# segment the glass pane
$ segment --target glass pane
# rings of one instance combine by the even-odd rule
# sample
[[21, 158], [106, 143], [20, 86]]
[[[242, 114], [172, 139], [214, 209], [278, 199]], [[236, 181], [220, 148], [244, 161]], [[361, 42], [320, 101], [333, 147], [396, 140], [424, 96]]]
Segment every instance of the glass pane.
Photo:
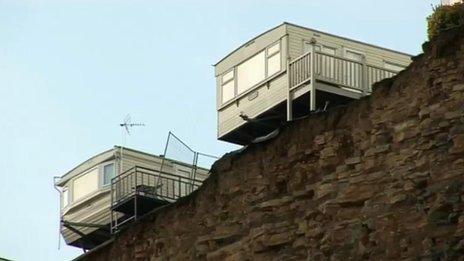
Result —
[[109, 165], [105, 165], [103, 169], [103, 185], [110, 184], [111, 180], [114, 176], [114, 164], [107, 164]]
[[84, 197], [97, 190], [98, 190], [98, 168], [96, 168], [87, 173], [82, 176], [81, 176], [74, 181], [73, 200], [76, 201]]
[[277, 43], [270, 47], [269, 46], [268, 53], [268, 57], [273, 55], [274, 54], [280, 51], [280, 42], [277, 42]]
[[223, 103], [228, 101], [234, 98], [235, 94], [234, 87], [234, 81], [231, 81], [226, 84], [222, 86], [222, 101]]
[[256, 55], [247, 61], [243, 63], [237, 67], [237, 83], [238, 93], [241, 93], [252, 87], [261, 81], [265, 79], [265, 52], [263, 51]]
[[234, 73], [233, 69], [232, 71], [229, 72], [223, 75], [222, 79], [222, 83], [224, 83], [232, 79], [233, 79]]
[[363, 57], [363, 55], [362, 54], [350, 51], [347, 50], [345, 56], [346, 58], [351, 59], [357, 61], [362, 61]]
[[[309, 42], [304, 42], [304, 53], [306, 53], [310, 51], [312, 46], [314, 46]], [[321, 51], [321, 46], [319, 45], [314, 45], [315, 51]]]
[[281, 57], [280, 53], [268, 58], [268, 76], [271, 76], [277, 73], [281, 70]]
[[331, 55], [335, 55], [336, 53], [336, 49], [331, 47], [323, 46], [322, 50], [323, 52]]
[[62, 196], [62, 204], [63, 208], [67, 206], [68, 204], [69, 197], [68, 196], [68, 189], [66, 186], [64, 189], [63, 187]]

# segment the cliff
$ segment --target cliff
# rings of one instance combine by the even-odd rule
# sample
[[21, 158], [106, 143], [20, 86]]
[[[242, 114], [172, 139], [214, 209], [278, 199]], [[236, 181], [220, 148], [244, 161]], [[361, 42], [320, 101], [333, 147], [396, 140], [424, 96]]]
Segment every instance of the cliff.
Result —
[[464, 254], [464, 26], [444, 32], [432, 42], [424, 46], [425, 52], [416, 58], [412, 65], [396, 77], [378, 83], [371, 96], [285, 126], [278, 137], [268, 142], [249, 146], [243, 152], [226, 155], [214, 165], [211, 176], [198, 191], [172, 205], [156, 211], [117, 235], [113, 241], [82, 256], [83, 260], [266, 260], [372, 259], [441, 258], [453, 259]]

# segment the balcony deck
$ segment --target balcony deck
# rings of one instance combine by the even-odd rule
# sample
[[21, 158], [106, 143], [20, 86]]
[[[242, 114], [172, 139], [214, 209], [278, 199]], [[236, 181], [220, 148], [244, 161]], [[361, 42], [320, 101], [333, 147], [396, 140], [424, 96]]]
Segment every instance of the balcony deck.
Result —
[[[390, 78], [398, 72], [365, 63], [365, 56], [362, 61], [354, 60], [339, 56], [333, 55], [318, 51], [312, 50], [289, 62], [287, 69], [288, 85], [287, 114], [287, 120], [291, 121], [293, 117], [293, 102], [296, 92], [304, 86], [309, 86], [310, 102], [310, 110], [316, 110], [316, 89], [327, 92], [355, 99], [371, 94], [373, 84], [386, 78]], [[316, 82], [322, 83], [322, 87], [316, 88]]]
[[[179, 198], [188, 195], [202, 184], [201, 180], [194, 179], [151, 169], [136, 166], [113, 179], [111, 185], [111, 229], [112, 233], [116, 232], [122, 225], [136, 220], [152, 210], [173, 202]], [[116, 219], [117, 213], [124, 214], [124, 218]]]

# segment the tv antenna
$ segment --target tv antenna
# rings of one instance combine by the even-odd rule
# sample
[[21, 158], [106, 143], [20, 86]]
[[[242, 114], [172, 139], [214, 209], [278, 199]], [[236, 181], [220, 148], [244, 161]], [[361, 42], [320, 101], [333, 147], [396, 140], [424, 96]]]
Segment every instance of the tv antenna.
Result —
[[119, 173], [122, 173], [122, 165], [123, 151], [123, 147], [125, 147], [127, 138], [128, 137], [126, 136], [131, 134], [131, 129], [134, 127], [142, 127], [146, 125], [143, 123], [133, 123], [131, 119], [131, 115], [129, 114], [127, 114], [122, 123], [119, 124], [122, 129], [122, 137], [123, 141], [120, 147], [120, 156]]
[[131, 122], [131, 118], [130, 114], [127, 114], [125, 118], [124, 117], [124, 122], [119, 125], [122, 127], [124, 127], [125, 130], [127, 135], [130, 135], [130, 132], [132, 127], [145, 126], [145, 124], [141, 123], [133, 123]]

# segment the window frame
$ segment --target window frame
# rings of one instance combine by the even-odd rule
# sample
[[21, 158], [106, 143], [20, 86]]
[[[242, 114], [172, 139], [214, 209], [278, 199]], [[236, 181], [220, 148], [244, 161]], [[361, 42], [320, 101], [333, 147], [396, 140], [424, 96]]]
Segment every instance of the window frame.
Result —
[[[338, 46], [319, 43], [314, 44], [315, 47], [319, 47], [321, 49], [319, 50], [314, 49], [317, 52], [329, 55], [336, 56], [340, 53], [339, 52], [340, 47]], [[306, 45], [311, 45], [311, 42], [309, 41], [304, 41], [304, 44], [303, 49], [305, 55], [307, 53], [311, 51], [304, 51], [306, 49]], [[331, 49], [335, 51], [334, 54], [326, 53], [328, 52], [322, 51], [325, 49], [323, 48]]]
[[[282, 44], [280, 40], [279, 40], [270, 45], [266, 48], [265, 61], [265, 80], [275, 75], [279, 74], [282, 70], [283, 65], [282, 64]], [[279, 55], [280, 69], [272, 74], [269, 74], [269, 60], [275, 56], [276, 56]], [[277, 51], [276, 51], [273, 53], [269, 53], [269, 50], [275, 46], [278, 45]]]
[[[62, 210], [66, 209], [70, 206], [71, 202], [70, 198], [70, 194], [69, 192], [70, 190], [68, 186], [64, 186], [62, 189], [61, 194], [61, 208]], [[66, 199], [65, 201], [65, 196], [63, 195], [66, 195]]]
[[[245, 60], [237, 64], [230, 69], [218, 76], [219, 77], [220, 95], [219, 99], [220, 103], [220, 107], [226, 106], [234, 101], [250, 92], [252, 90], [262, 85], [283, 72], [285, 70], [282, 52], [283, 48], [282, 37], [252, 55]], [[239, 77], [237, 68], [241, 65], [247, 62], [258, 55], [264, 51], [264, 59], [265, 75], [264, 79], [249, 87], [239, 93], [238, 90], [238, 79]], [[276, 55], [280, 55], [280, 70], [276, 72], [269, 76], [268, 69], [268, 60]], [[223, 86], [233, 80], [234, 82], [234, 97], [226, 101], [223, 100]], [[223, 82], [223, 77], [232, 71], [234, 72], [233, 79]], [[270, 48], [274, 47], [276, 45], [280, 46], [274, 53], [268, 54]]]
[[[99, 183], [101, 184], [100, 188], [106, 188], [110, 186], [111, 185], [111, 181], [115, 176], [116, 178], [116, 166], [114, 161], [110, 161], [112, 162], [107, 162], [99, 164], [101, 165], [101, 170], [100, 181]], [[111, 165], [113, 165], [113, 175], [110, 180], [109, 183], [106, 184], [104, 183], [105, 179], [105, 167]]]
[[[108, 184], [104, 184], [104, 166], [108, 165], [113, 164], [114, 171], [113, 178], [117, 176], [118, 172], [115, 159], [111, 161], [102, 162], [91, 167], [69, 180], [67, 185], [68, 191], [68, 204], [64, 209], [72, 208], [79, 205], [84, 202], [93, 197], [99, 194], [109, 190], [111, 182]], [[75, 188], [74, 184], [76, 180], [94, 170], [97, 169], [97, 182], [98, 182], [96, 190], [91, 192], [84, 196], [79, 198], [80, 199], [75, 200], [74, 193]]]
[[[337, 56], [337, 54], [338, 48], [325, 45], [319, 45], [321, 49], [320, 52], [328, 55]], [[334, 51], [334, 53], [332, 54], [325, 51], [323, 50], [326, 49], [330, 49]]]
[[[345, 47], [343, 51], [343, 58], [351, 60], [357, 62], [362, 63], [364, 58], [365, 60], [366, 58], [366, 54], [363, 52], [355, 49], [347, 48]], [[358, 61], [347, 57], [347, 52], [349, 52], [361, 55], [361, 61]]]
[[[256, 53], [247, 59], [236, 66], [235, 67], [236, 72], [237, 70], [236, 83], [236, 93], [237, 95], [233, 98], [236, 98], [241, 95], [242, 95], [248, 91], [255, 88], [255, 87], [260, 85], [267, 79], [266, 74], [267, 76], [267, 55], [266, 57], [267, 52], [267, 48]], [[263, 55], [264, 57], [264, 78], [253, 85], [252, 85], [240, 92], [239, 91], [239, 84], [238, 84], [240, 76], [238, 72], [238, 67], [239, 67], [253, 59], [259, 56], [259, 55]]]
[[[237, 88], [236, 73], [236, 69], [237, 68], [233, 67], [218, 77], [220, 77], [220, 98], [221, 104], [224, 104], [229, 102], [235, 99], [237, 95]], [[231, 82], [232, 80], [234, 84], [234, 93], [232, 98], [227, 100], [228, 101], [224, 101], [224, 86], [229, 83]], [[224, 82], [223, 79], [228, 73], [231, 73], [232, 72], [233, 74], [232, 78]]]
[[[71, 184], [72, 182], [72, 204], [78, 204], [81, 202], [85, 201], [101, 190], [101, 169], [100, 167], [101, 163], [100, 163], [88, 169], [79, 175], [73, 178]], [[98, 171], [96, 172], [98, 185], [97, 183], [97, 189], [83, 196], [76, 200], [75, 197], [75, 182], [80, 178], [86, 175], [95, 170], [95, 169]]]

